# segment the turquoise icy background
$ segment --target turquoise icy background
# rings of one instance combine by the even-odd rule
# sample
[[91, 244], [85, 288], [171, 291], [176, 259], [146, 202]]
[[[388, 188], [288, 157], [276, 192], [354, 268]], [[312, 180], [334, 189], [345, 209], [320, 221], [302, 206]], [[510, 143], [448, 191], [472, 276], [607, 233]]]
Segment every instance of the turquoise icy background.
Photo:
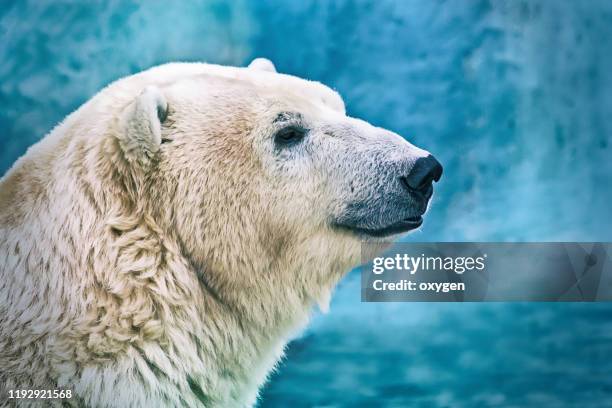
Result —
[[[606, 0], [572, 1], [481, 0], [363, 1], [208, 1], [86, 2], [29, 0], [16, 2], [3, 1], [0, 14], [0, 174], [59, 121], [111, 80], [168, 61], [202, 61], [243, 66], [256, 56], [272, 58], [279, 71], [318, 80], [338, 90], [345, 99], [349, 113], [406, 136], [412, 142], [431, 151], [445, 164], [445, 173], [422, 231], [407, 238], [414, 241], [612, 241], [612, 2]], [[288, 355], [262, 393], [261, 407], [528, 407], [612, 407], [612, 307], [607, 304], [361, 304], [358, 277], [353, 272], [340, 285], [327, 316], [316, 316], [308, 331], [289, 346]]]

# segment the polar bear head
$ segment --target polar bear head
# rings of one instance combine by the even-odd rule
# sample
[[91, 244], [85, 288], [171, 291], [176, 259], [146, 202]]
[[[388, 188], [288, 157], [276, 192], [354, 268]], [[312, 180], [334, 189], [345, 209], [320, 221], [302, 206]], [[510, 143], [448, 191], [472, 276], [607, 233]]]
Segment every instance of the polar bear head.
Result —
[[86, 405], [123, 406], [150, 406], [166, 400], [168, 405], [249, 406], [294, 331], [306, 323], [313, 304], [325, 306], [335, 282], [360, 261], [362, 240], [384, 241], [418, 227], [443, 168], [432, 156], [393, 133], [347, 116], [340, 96], [322, 84], [276, 73], [271, 62], [259, 59], [246, 68], [189, 63], [163, 65], [117, 81], [84, 104], [31, 149], [0, 182], [0, 258], [8, 260], [0, 269], [0, 297], [25, 299], [0, 306], [0, 344], [38, 344], [25, 364], [21, 353], [7, 353], [9, 371], [1, 379], [15, 378], [14, 388], [42, 388], [54, 384], [69, 384]]
[[440, 179], [442, 167], [430, 153], [412, 145], [399, 135], [347, 115], [343, 101], [337, 93], [322, 84], [278, 73], [270, 61], [257, 58], [247, 69], [200, 64], [171, 64], [158, 67], [113, 85], [123, 90], [113, 94], [132, 95], [121, 113], [115, 133], [126, 163], [127, 172], [132, 172], [140, 193], [135, 200], [143, 204], [169, 235], [175, 238], [184, 254], [200, 272], [205, 283], [217, 292], [235, 291], [235, 299], [244, 299], [246, 288], [252, 288], [261, 298], [263, 290], [273, 296], [290, 291], [298, 302], [323, 301], [340, 276], [360, 261], [360, 243], [364, 240], [385, 240], [419, 227], [433, 191], [432, 183]]

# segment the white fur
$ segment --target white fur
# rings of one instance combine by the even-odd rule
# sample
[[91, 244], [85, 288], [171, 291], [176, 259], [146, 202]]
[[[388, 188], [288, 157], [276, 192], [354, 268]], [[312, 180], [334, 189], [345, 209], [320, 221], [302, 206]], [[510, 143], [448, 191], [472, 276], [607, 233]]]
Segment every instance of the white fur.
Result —
[[256, 58], [249, 64], [248, 68], [253, 69], [264, 71], [272, 72], [276, 72], [276, 69], [274, 65], [270, 60], [263, 58]]
[[[246, 69], [203, 64], [167, 64], [115, 82], [77, 110], [18, 161], [0, 183], [0, 382], [4, 389], [72, 389], [74, 398], [64, 401], [75, 406], [108, 407], [198, 406], [245, 407], [255, 403], [259, 387], [281, 356], [286, 342], [307, 323], [310, 308], [318, 303], [325, 309], [331, 290], [344, 273], [359, 262], [359, 239], [346, 232], [333, 230], [327, 223], [330, 214], [341, 209], [344, 195], [335, 192], [332, 173], [348, 168], [338, 156], [364, 145], [387, 146], [419, 153], [397, 136], [346, 117], [340, 96], [321, 84], [273, 72], [273, 64], [260, 61]], [[308, 149], [276, 154], [270, 141], [274, 116], [280, 111], [297, 111], [322, 130], [313, 133]], [[329, 136], [328, 127], [362, 130]]]

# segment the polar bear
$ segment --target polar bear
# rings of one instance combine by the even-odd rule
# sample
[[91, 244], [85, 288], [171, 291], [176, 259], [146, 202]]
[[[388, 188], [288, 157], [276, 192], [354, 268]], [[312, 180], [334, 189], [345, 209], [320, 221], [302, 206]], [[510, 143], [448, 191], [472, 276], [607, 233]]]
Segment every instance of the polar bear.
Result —
[[313, 305], [325, 308], [335, 283], [360, 261], [360, 243], [364, 240], [387, 241], [419, 226], [442, 168], [433, 156], [391, 132], [347, 116], [339, 94], [319, 83], [277, 73], [272, 62], [258, 58], [245, 69], [198, 63], [170, 63], [113, 82], [77, 110], [20, 158], [0, 182], [0, 364], [1, 404], [11, 406], [34, 401], [8, 398], [17, 390], [60, 390], [64, 399], [40, 400], [47, 404], [96, 407], [246, 407], [255, 404], [259, 388], [282, 355], [287, 341], [306, 324]]

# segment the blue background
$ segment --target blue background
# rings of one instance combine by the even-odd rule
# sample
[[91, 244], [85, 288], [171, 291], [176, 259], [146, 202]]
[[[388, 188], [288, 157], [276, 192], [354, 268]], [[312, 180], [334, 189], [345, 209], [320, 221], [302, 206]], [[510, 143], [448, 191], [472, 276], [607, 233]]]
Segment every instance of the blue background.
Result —
[[[0, 174], [59, 121], [112, 80], [167, 61], [200, 61], [245, 66], [252, 58], [264, 56], [273, 60], [279, 71], [318, 80], [338, 90], [345, 99], [349, 113], [406, 136], [412, 142], [435, 153], [446, 168], [424, 228], [407, 239], [414, 241], [610, 241], [612, 237], [612, 136], [612, 2], [606, 0], [572, 1], [433, 0], [411, 1], [281, 1], [83, 2], [30, 0], [13, 3], [4, 1], [0, 13]], [[612, 406], [612, 307], [606, 304], [361, 304], [358, 277], [353, 272], [340, 285], [327, 316], [316, 316], [309, 330], [290, 345], [287, 357], [262, 393], [261, 407], [423, 406], [427, 407], [520, 406], [569, 407]]]

